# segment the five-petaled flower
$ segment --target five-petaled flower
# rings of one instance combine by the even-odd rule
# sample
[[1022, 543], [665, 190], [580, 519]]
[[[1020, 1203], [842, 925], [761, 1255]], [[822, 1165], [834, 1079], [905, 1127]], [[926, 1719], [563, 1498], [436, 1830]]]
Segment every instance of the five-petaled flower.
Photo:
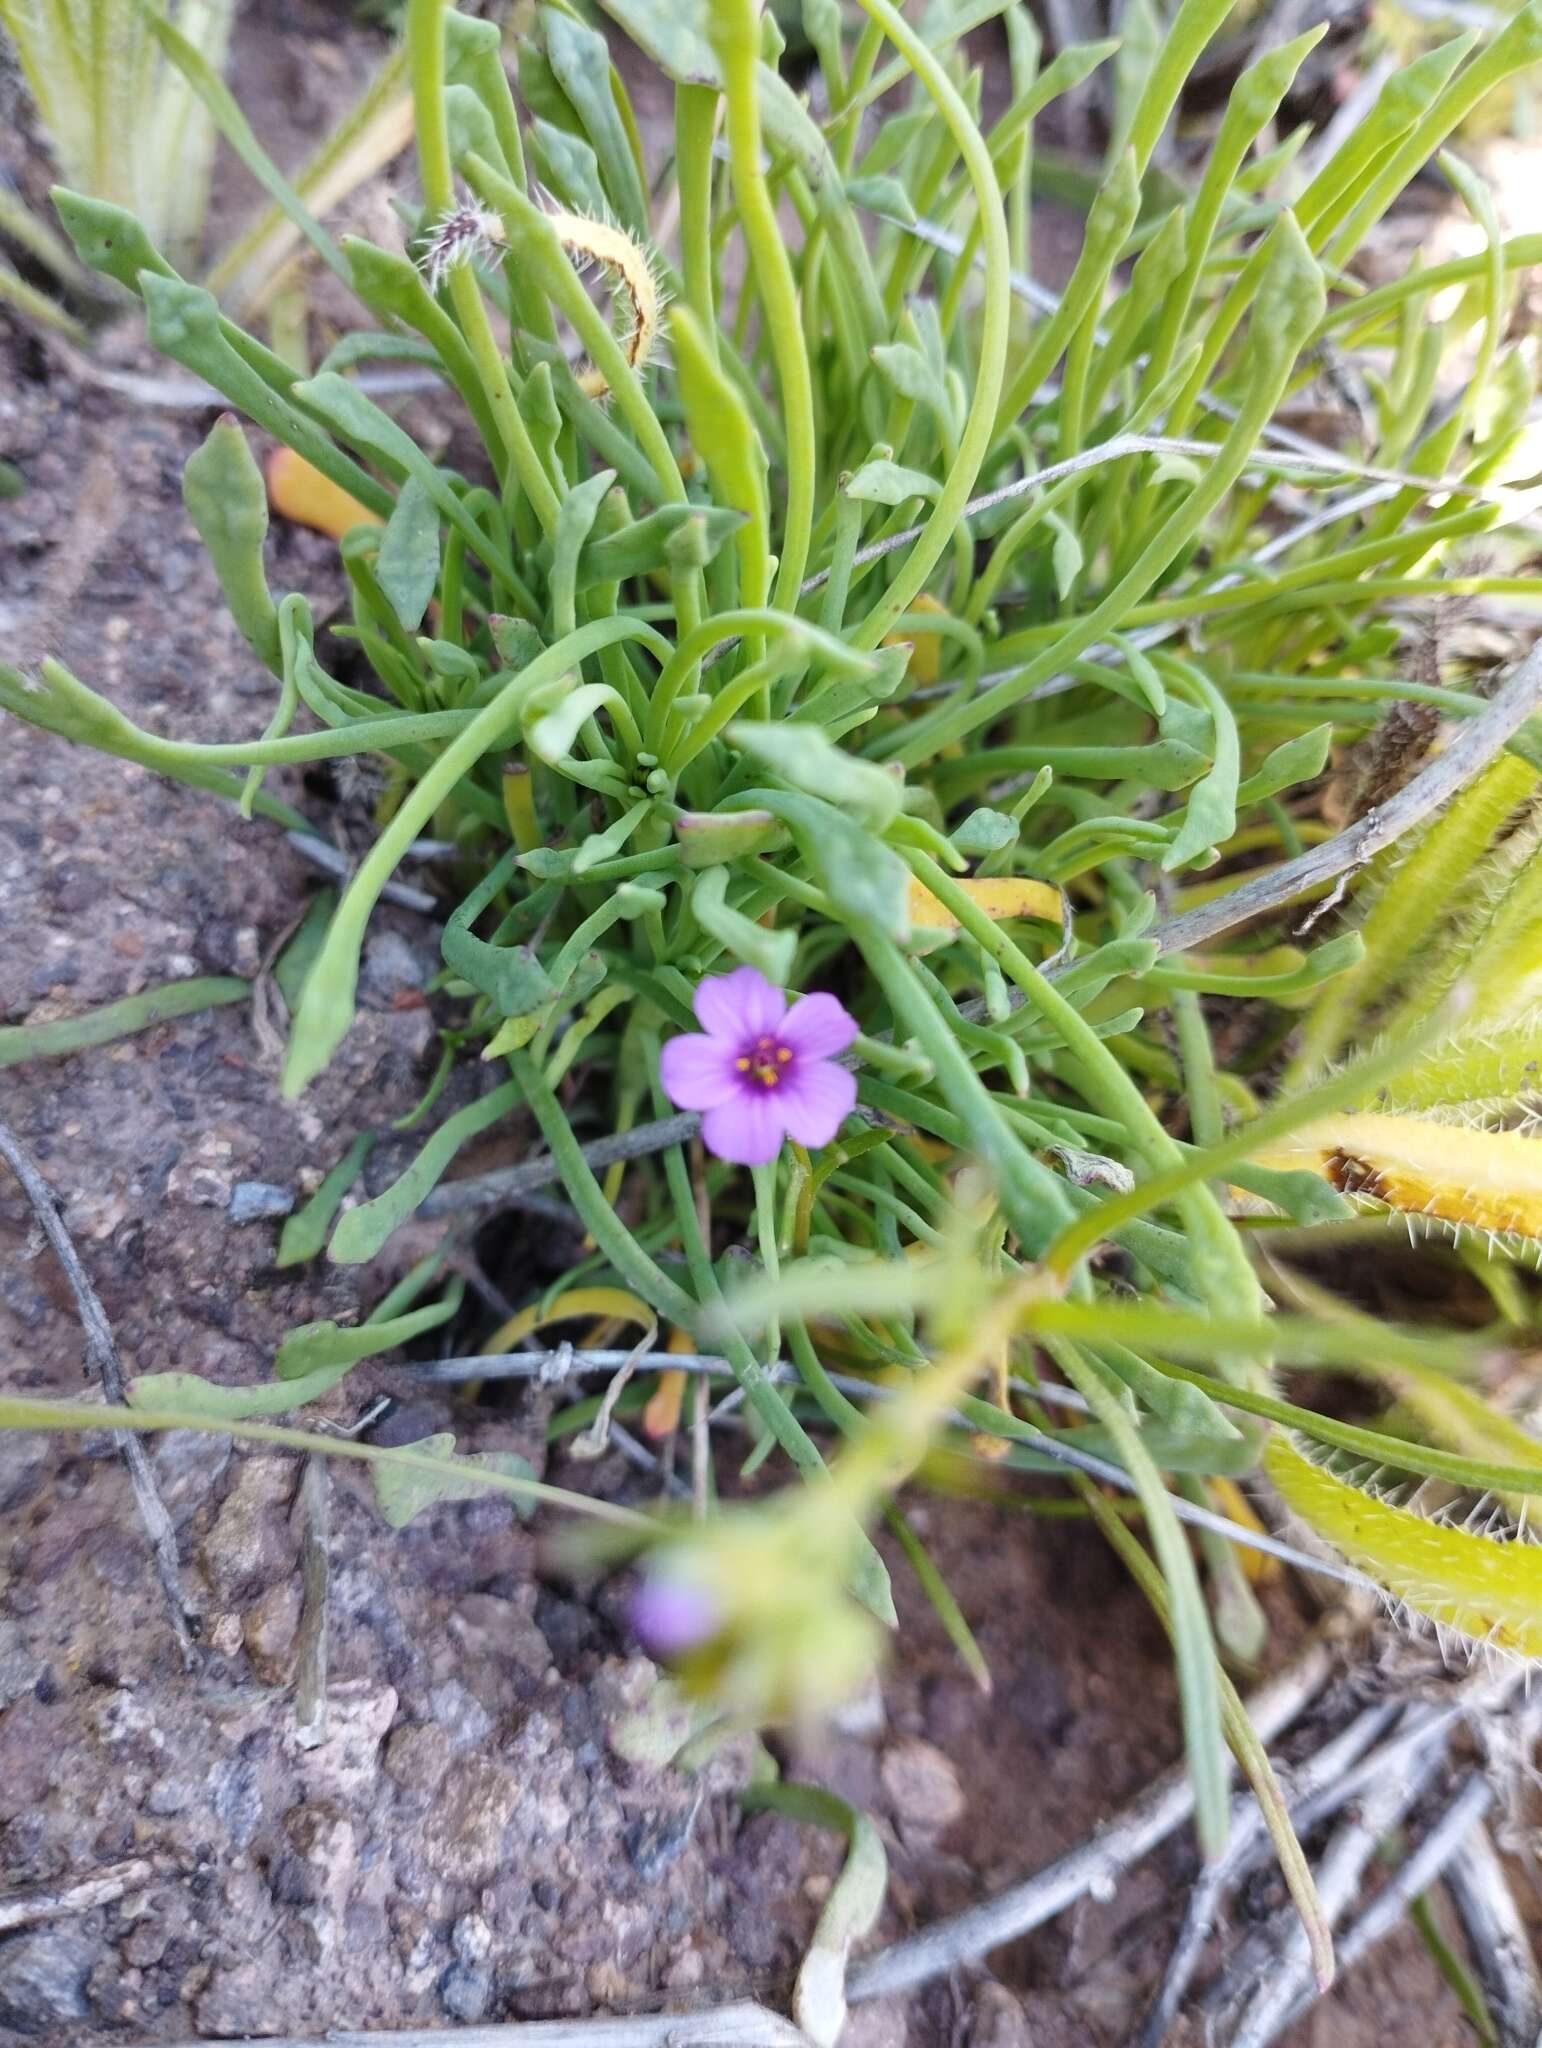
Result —
[[679, 1035], [663, 1046], [660, 1074], [665, 1091], [679, 1108], [703, 1111], [702, 1137], [715, 1156], [735, 1164], [758, 1165], [774, 1159], [786, 1135], [812, 1149], [828, 1144], [856, 1102], [855, 1076], [833, 1060], [856, 1038], [858, 1026], [834, 996], [822, 992], [801, 996], [789, 1008], [785, 995], [748, 965], [698, 984], [693, 1006], [704, 1033]]

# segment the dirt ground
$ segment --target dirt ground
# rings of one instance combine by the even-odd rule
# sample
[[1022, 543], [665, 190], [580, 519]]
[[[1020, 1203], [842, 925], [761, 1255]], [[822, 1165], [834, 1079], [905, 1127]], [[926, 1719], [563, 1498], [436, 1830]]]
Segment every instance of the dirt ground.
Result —
[[[620, 1629], [614, 1586], [577, 1587], [551, 1569], [538, 1537], [492, 1501], [438, 1510], [393, 1533], [353, 1469], [330, 1473], [330, 1697], [326, 1740], [304, 1745], [293, 1692], [299, 1576], [298, 1464], [188, 1433], [152, 1448], [202, 1635], [196, 1671], [182, 1672], [112, 1444], [0, 1437], [0, 1897], [131, 1866], [119, 1898], [0, 1937], [0, 2044], [144, 2042], [633, 2010], [754, 1995], [782, 2008], [836, 1861], [828, 1839], [771, 1816], [742, 1818], [731, 1795], [741, 1756], [714, 1765], [705, 1789], [622, 1760], [610, 1737], [655, 1679]], [[366, 957], [361, 1017], [335, 1066], [298, 1106], [284, 1104], [245, 1005], [181, 1020], [104, 1049], [0, 1075], [0, 1107], [56, 1189], [131, 1373], [186, 1369], [233, 1381], [266, 1377], [277, 1341], [298, 1321], [365, 1311], [386, 1283], [337, 1268], [275, 1270], [276, 1220], [237, 1223], [251, 1184], [301, 1195], [358, 1130], [384, 1128], [418, 1099], [431, 1064], [432, 1014], [415, 992], [438, 962], [433, 919], [388, 911]], [[976, 1692], [897, 1559], [904, 1650], [872, 1711], [780, 1750], [789, 1773], [833, 1786], [875, 1816], [891, 1851], [892, 1884], [880, 1941], [1001, 1887], [1078, 1840], [1173, 1758], [1176, 1705], [1166, 1641], [1094, 1532], [1001, 1509], [921, 1500], [914, 1511], [996, 1675], [993, 1699]], [[178, 495], [181, 465], [210, 422], [204, 413], [140, 410], [112, 391], [83, 385], [31, 338], [0, 327], [0, 450], [25, 476], [26, 495], [0, 508], [0, 646], [15, 661], [56, 653], [146, 726], [180, 735], [230, 738], [262, 727], [270, 686], [227, 619]], [[256, 973], [319, 881], [273, 824], [240, 825], [219, 801], [7, 724], [0, 739], [0, 1022], [43, 1021], [192, 973]], [[994, 1968], [853, 2015], [851, 2048], [1098, 2048], [1127, 2034], [1163, 1956], [1194, 1861], [1181, 1839], [1119, 1888], [994, 1957]], [[337, 41], [333, 8], [272, 3], [247, 10], [236, 82], [258, 128], [292, 161], [352, 86], [362, 41]], [[13, 1182], [0, 1178], [0, 1387], [62, 1398], [81, 1390], [81, 1340], [67, 1292]], [[1290, 2038], [1297, 2048], [1367, 2048], [1390, 2033], [1442, 2048], [1467, 2036], [1420, 1948], [1398, 1940]], [[494, 1413], [454, 1404], [390, 1365], [360, 1369], [319, 1412], [343, 1428], [391, 1396], [370, 1433], [384, 1443], [453, 1427], [464, 1447], [517, 1449], [545, 1469], [541, 1394]], [[271, 577], [324, 603], [336, 585], [330, 545], [286, 528], [274, 532]], [[499, 1277], [518, 1297], [572, 1254], [559, 1225], [525, 1231]], [[335, 788], [288, 774], [269, 786], [346, 834], [351, 819]], [[613, 1457], [563, 1479], [641, 1500], [638, 1477]], [[383, 1186], [415, 1141], [385, 1137], [368, 1182]], [[519, 1157], [527, 1134], [511, 1124], [478, 1163]], [[109, 353], [148, 369], [128, 337]]]

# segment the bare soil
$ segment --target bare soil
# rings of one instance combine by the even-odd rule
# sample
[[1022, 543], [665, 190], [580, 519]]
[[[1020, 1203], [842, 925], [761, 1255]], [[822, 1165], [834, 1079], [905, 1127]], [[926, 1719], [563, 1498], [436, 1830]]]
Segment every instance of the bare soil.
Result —
[[[331, 1688], [327, 1739], [302, 1745], [293, 1694], [299, 1546], [296, 1462], [186, 1433], [153, 1447], [202, 1638], [196, 1671], [183, 1673], [112, 1442], [0, 1437], [0, 1898], [133, 1864], [122, 1897], [0, 1937], [0, 2044], [144, 2042], [641, 2009], [754, 1995], [781, 2007], [836, 1864], [830, 1841], [771, 1816], [743, 1819], [731, 1795], [742, 1755], [715, 1764], [705, 1788], [622, 1761], [610, 1736], [655, 1680], [618, 1625], [617, 1590], [554, 1575], [532, 1533], [495, 1502], [440, 1509], [392, 1533], [351, 1467], [330, 1473]], [[211, 1011], [77, 1057], [5, 1072], [0, 1107], [54, 1185], [132, 1374], [181, 1368], [232, 1381], [266, 1377], [277, 1342], [298, 1321], [366, 1311], [391, 1274], [274, 1267], [277, 1222], [235, 1223], [234, 1190], [252, 1181], [303, 1194], [361, 1128], [382, 1130], [418, 1098], [431, 1066], [432, 1012], [415, 989], [438, 960], [433, 920], [392, 911], [378, 921], [357, 1023], [336, 1065], [299, 1105], [285, 1105], [246, 1006]], [[990, 1700], [975, 1691], [895, 1557], [904, 1646], [873, 1711], [781, 1747], [788, 1772], [833, 1786], [877, 1818], [894, 1873], [881, 1940], [997, 1889], [1078, 1840], [1173, 1758], [1176, 1708], [1166, 1641], [1094, 1531], [985, 1505], [918, 1500], [914, 1516], [979, 1636], [996, 1681]], [[24, 473], [26, 496], [0, 508], [0, 643], [12, 660], [56, 653], [148, 727], [228, 739], [262, 727], [270, 686], [231, 627], [179, 498], [180, 470], [209, 416], [146, 410], [71, 377], [50, 352], [14, 329], [0, 332], [0, 451]], [[240, 825], [219, 801], [9, 725], [0, 738], [0, 1022], [43, 1021], [193, 973], [257, 973], [318, 882], [272, 824]], [[1121, 1887], [993, 1958], [994, 1968], [853, 2015], [852, 2047], [1068, 2048], [1123, 2039], [1164, 1955], [1193, 1856], [1179, 1841]], [[246, 12], [236, 82], [256, 126], [292, 161], [357, 85], [369, 44], [325, 6], [273, 3]], [[0, 1387], [58, 1397], [81, 1391], [81, 1336], [63, 1280], [11, 1181], [0, 1182]], [[1438, 2048], [1465, 2039], [1455, 2008], [1416, 1945], [1397, 1940], [1292, 2037], [1294, 2048], [1368, 2048], [1392, 2031]], [[447, 1427], [468, 1447], [518, 1449], [544, 1470], [544, 1395], [492, 1412], [428, 1392], [403, 1366], [363, 1367], [319, 1410], [321, 1423], [350, 1428], [386, 1393], [374, 1440], [402, 1442]], [[337, 577], [329, 543], [277, 528], [271, 577], [324, 603]], [[515, 1238], [502, 1279], [528, 1289], [575, 1250], [553, 1226]], [[356, 823], [336, 786], [290, 774], [269, 785], [346, 837]], [[638, 1499], [637, 1477], [613, 1458], [556, 1477]], [[381, 1186], [415, 1141], [386, 1139], [370, 1166]], [[491, 1157], [516, 1159], [527, 1139], [518, 1123], [496, 1134]], [[145, 368], [128, 331], [108, 355]]]

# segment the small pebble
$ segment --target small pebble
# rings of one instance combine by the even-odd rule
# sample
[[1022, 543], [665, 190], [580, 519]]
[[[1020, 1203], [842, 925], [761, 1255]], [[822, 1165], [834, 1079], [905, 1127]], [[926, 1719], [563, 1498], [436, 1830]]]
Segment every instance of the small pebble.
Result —
[[14, 2040], [47, 2033], [55, 2026], [89, 2017], [85, 1982], [100, 1953], [100, 1945], [71, 1930], [45, 1929], [16, 1935], [0, 1948], [0, 2038]]
[[236, 1184], [231, 1193], [227, 1211], [231, 1221], [239, 1226], [286, 1216], [294, 1207], [293, 1192], [275, 1184], [258, 1181], [243, 1181]]
[[892, 1809], [899, 1820], [921, 1828], [942, 1829], [958, 1819], [964, 1810], [964, 1799], [953, 1764], [937, 1747], [920, 1739], [905, 1739], [891, 1746], [881, 1763], [881, 1779]]
[[427, 977], [424, 964], [408, 940], [399, 933], [387, 930], [372, 938], [365, 951], [362, 978], [369, 987], [388, 998], [423, 985]]
[[443, 2007], [449, 2018], [467, 2023], [475, 2023], [485, 2015], [491, 1996], [492, 1986], [490, 1974], [486, 1970], [457, 1962], [447, 1970], [441, 1982], [440, 1994]]

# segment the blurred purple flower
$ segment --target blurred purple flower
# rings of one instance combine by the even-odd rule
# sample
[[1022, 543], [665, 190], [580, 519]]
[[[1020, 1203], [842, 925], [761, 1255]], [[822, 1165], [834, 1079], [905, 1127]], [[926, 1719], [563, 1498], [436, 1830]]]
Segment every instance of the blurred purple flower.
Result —
[[789, 1007], [785, 995], [747, 964], [724, 976], [703, 980], [696, 989], [693, 1006], [704, 1033], [677, 1036], [662, 1047], [661, 1076], [664, 1089], [678, 1108], [703, 1111], [702, 1137], [709, 1150], [723, 1160], [746, 1166], [774, 1160], [786, 1135], [810, 1149], [828, 1144], [857, 1099], [855, 1077], [832, 1058], [851, 1045], [859, 1027], [834, 996], [822, 992], [802, 996]]
[[643, 1648], [654, 1658], [662, 1660], [680, 1656], [710, 1638], [718, 1625], [715, 1604], [705, 1589], [671, 1578], [656, 1575], [645, 1578], [632, 1595], [629, 1611], [630, 1626]]

